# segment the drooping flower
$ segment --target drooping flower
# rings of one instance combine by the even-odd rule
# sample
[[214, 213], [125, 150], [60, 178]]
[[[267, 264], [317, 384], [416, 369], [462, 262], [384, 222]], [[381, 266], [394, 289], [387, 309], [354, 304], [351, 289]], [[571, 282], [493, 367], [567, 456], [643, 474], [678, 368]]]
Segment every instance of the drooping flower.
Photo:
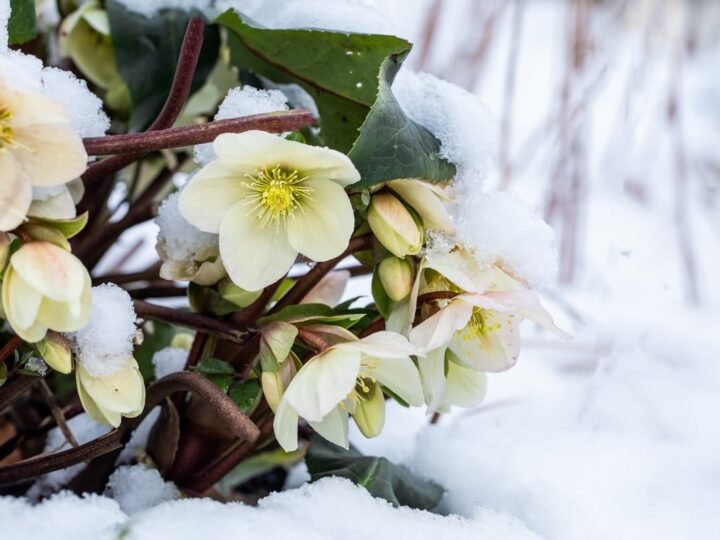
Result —
[[29, 242], [24, 244], [11, 256], [3, 279], [2, 292], [2, 303], [6, 318], [15, 332], [26, 341], [31, 342], [41, 341], [49, 329], [61, 332], [70, 332], [80, 330], [88, 322], [91, 306], [91, 281], [87, 270], [75, 256], [54, 244], [47, 242]]
[[89, 416], [99, 422], [118, 427], [123, 417], [133, 418], [139, 415], [143, 410], [145, 402], [145, 389], [144, 382], [135, 358], [130, 357], [125, 367], [108, 376], [100, 377], [91, 375], [83, 365], [82, 362], [78, 362], [76, 368], [76, 380], [78, 392], [83, 407]]
[[71, 126], [66, 110], [43, 95], [32, 91], [15, 91], [0, 83], [0, 179], [0, 231], [12, 230], [22, 223], [31, 205], [33, 186], [44, 187], [63, 184], [81, 175], [86, 168], [87, 156], [81, 139]]
[[348, 421], [351, 414], [365, 436], [372, 437], [380, 433], [384, 423], [384, 409], [383, 386], [408, 404], [417, 406], [423, 403], [423, 394], [418, 370], [410, 356], [418, 354], [418, 350], [404, 337], [393, 332], [381, 331], [361, 339], [336, 344], [310, 359], [299, 371], [286, 390], [278, 407], [274, 422], [274, 429], [278, 441], [286, 451], [297, 449], [297, 424], [299, 416], [305, 418], [320, 435], [338, 445], [348, 448]]
[[325, 261], [342, 253], [347, 246], [354, 228], [353, 211], [344, 187], [359, 180], [359, 174], [347, 156], [330, 149], [311, 146], [259, 131], [251, 131], [239, 134], [223, 134], [216, 139], [213, 146], [217, 158], [201, 169], [191, 180], [180, 196], [179, 209], [186, 220], [202, 231], [219, 234], [220, 255], [230, 278], [245, 290], [258, 290], [281, 278], [291, 267], [299, 252], [314, 261]]

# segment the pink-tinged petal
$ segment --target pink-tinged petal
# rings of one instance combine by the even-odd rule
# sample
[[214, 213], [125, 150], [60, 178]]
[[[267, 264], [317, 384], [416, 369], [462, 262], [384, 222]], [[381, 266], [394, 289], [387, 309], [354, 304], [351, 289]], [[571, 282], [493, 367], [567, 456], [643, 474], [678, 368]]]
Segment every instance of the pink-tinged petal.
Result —
[[445, 307], [421, 323], [410, 331], [410, 341], [422, 350], [427, 351], [439, 348], [448, 343], [454, 333], [464, 327], [468, 322], [472, 316], [473, 306], [465, 301], [460, 297], [456, 297]]
[[344, 292], [348, 282], [351, 276], [349, 271], [341, 269], [327, 273], [316, 286], [312, 288], [308, 294], [303, 299], [300, 303], [321, 303], [332, 307], [338, 304]]
[[87, 270], [77, 258], [66, 250], [48, 242], [37, 241], [24, 244], [11, 258], [10, 263], [15, 271], [21, 276], [25, 282], [44, 296], [52, 300], [60, 302], [67, 302], [79, 299], [89, 278]]

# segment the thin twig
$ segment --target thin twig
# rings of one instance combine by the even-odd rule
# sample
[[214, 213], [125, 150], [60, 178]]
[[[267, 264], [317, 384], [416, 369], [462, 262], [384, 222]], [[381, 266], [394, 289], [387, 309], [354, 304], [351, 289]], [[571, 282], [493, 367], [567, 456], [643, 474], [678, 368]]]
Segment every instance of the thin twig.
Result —
[[3, 364], [15, 351], [24, 341], [18, 336], [12, 336], [9, 340], [0, 350], [0, 364]]
[[67, 422], [62, 410], [57, 401], [52, 391], [45, 380], [40, 380], [39, 387], [41, 392], [60, 430], [68, 443], [70, 443], [73, 447], [77, 447], [78, 443], [71, 430]]

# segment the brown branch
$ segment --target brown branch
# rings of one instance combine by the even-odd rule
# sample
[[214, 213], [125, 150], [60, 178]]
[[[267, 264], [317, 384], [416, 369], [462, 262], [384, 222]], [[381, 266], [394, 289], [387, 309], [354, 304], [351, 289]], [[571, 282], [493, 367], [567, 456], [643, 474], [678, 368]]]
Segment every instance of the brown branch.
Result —
[[[170, 128], [179, 116], [185, 104], [190, 93], [192, 82], [202, 47], [205, 22], [200, 18], [192, 18], [188, 24], [182, 45], [174, 78], [170, 91], [163, 108], [155, 120], [147, 130], [151, 131]], [[131, 164], [144, 156], [142, 152], [118, 155], [98, 162], [90, 166], [82, 177], [84, 184], [90, 185], [107, 178], [126, 166]]]
[[39, 387], [57, 425], [67, 441], [72, 447], [77, 447], [78, 443], [69, 426], [63, 412], [56, 399], [52, 391], [45, 380], [41, 380]]
[[356, 252], [370, 249], [372, 245], [372, 235], [368, 234], [352, 238], [349, 243], [345, 251], [340, 255], [330, 260], [318, 263], [306, 274], [296, 282], [293, 286], [277, 303], [268, 313], [272, 314], [290, 305], [300, 303], [305, 296], [319, 283], [321, 279], [339, 263], [348, 256]]
[[0, 350], [0, 364], [3, 364], [15, 351], [24, 341], [18, 336], [12, 336], [9, 340]]
[[158, 305], [146, 302], [142, 300], [134, 300], [134, 304], [135, 310], [138, 316], [145, 319], [160, 321], [213, 334], [223, 339], [236, 343], [244, 344], [249, 334], [247, 331], [241, 330], [226, 322], [204, 315]]
[[89, 138], [83, 140], [88, 155], [106, 155], [128, 153], [146, 153], [166, 149], [183, 147], [212, 142], [218, 136], [224, 133], [239, 133], [255, 129], [276, 133], [299, 130], [314, 123], [314, 118], [310, 111], [302, 109], [288, 111], [259, 114], [198, 124], [140, 133], [132, 133]]
[[459, 293], [448, 291], [435, 291], [433, 292], [429, 292], [418, 296], [417, 301], [418, 304], [435, 300], [446, 299], [451, 299], [457, 296]]
[[231, 316], [231, 321], [236, 325], [246, 327], [254, 323], [257, 318], [261, 316], [266, 306], [282, 283], [285, 278], [284, 276], [274, 283], [265, 288], [259, 297], [255, 301], [242, 311], [235, 313]]
[[125, 284], [140, 281], [150, 281], [159, 279], [159, 270], [161, 266], [161, 262], [157, 262], [144, 270], [133, 273], [108, 274], [99, 276], [93, 278], [93, 285], [105, 283]]
[[18, 397], [24, 393], [39, 381], [40, 381], [42, 377], [26, 375], [21, 375], [16, 378], [1, 388], [0, 395], [0, 413]]
[[119, 428], [99, 438], [74, 448], [48, 455], [36, 456], [15, 464], [0, 467], [0, 485], [5, 485], [69, 467], [76, 464], [92, 460], [121, 448], [128, 440], [131, 432], [153, 408], [163, 401], [167, 396], [179, 391], [191, 391], [207, 402], [216, 413], [223, 419], [230, 430], [243, 440], [253, 442], [260, 438], [261, 432], [255, 424], [239, 410], [232, 400], [213, 383], [197, 373], [183, 372], [169, 375], [155, 382], [148, 388], [145, 406], [142, 415], [131, 419], [125, 418]]
[[159, 298], [166, 298], [187, 296], [187, 287], [181, 287], [169, 285], [163, 285], [161, 286], [150, 286], [127, 290], [128, 294], [134, 299]]

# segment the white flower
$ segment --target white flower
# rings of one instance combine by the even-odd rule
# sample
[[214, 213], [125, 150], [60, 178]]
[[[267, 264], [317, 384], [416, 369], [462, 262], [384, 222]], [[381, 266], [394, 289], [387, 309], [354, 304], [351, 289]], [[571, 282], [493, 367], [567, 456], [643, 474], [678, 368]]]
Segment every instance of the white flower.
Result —
[[196, 174], [180, 195], [179, 210], [186, 220], [202, 231], [219, 234], [220, 255], [230, 278], [245, 290], [258, 290], [281, 278], [291, 267], [299, 252], [314, 261], [325, 261], [342, 253], [347, 246], [354, 227], [353, 211], [344, 187], [358, 181], [359, 173], [345, 155], [330, 149], [311, 146], [259, 131], [251, 131], [240, 134], [222, 134], [215, 141], [213, 147], [218, 158], [205, 166]]
[[280, 445], [288, 452], [297, 448], [297, 424], [299, 416], [305, 418], [320, 435], [338, 445], [348, 448], [348, 415], [352, 414], [357, 424], [366, 436], [375, 436], [381, 431], [384, 420], [384, 401], [381, 384], [407, 403], [416, 406], [423, 403], [422, 386], [417, 368], [409, 356], [419, 353], [403, 336], [392, 332], [382, 331], [358, 340], [336, 344], [309, 360], [290, 383], [280, 403], [274, 422], [275, 434]]
[[29, 342], [36, 342], [41, 340], [49, 329], [61, 332], [77, 331], [87, 324], [91, 307], [91, 281], [87, 270], [75, 256], [54, 244], [47, 242], [28, 242], [21, 246], [11, 257], [3, 279], [2, 292], [2, 302], [5, 316], [13, 329], [20, 337]]
[[449, 234], [454, 233], [454, 225], [445, 204], [448, 200], [448, 196], [443, 188], [435, 184], [418, 179], [400, 179], [388, 182], [387, 187], [398, 195], [420, 215], [425, 229], [436, 230]]
[[87, 156], [81, 139], [71, 127], [69, 117], [66, 110], [41, 94], [30, 91], [15, 91], [0, 83], [0, 179], [0, 231], [9, 231], [20, 225], [24, 220], [32, 202], [32, 186], [53, 186], [66, 183], [81, 175], [86, 168]]
[[143, 410], [145, 402], [145, 388], [143, 379], [135, 359], [130, 357], [126, 366], [108, 377], [93, 377], [85, 368], [81, 362], [77, 362], [76, 373], [76, 380], [78, 393], [83, 407], [89, 416], [99, 422], [118, 427], [123, 417], [133, 418], [139, 415]]

